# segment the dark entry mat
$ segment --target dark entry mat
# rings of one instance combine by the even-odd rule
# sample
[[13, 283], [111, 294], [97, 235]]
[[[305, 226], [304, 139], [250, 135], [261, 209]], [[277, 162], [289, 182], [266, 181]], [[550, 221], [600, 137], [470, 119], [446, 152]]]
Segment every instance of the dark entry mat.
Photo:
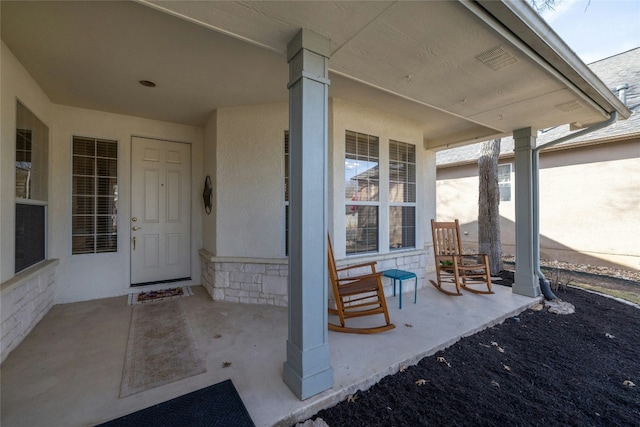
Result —
[[231, 380], [226, 380], [216, 384], [138, 411], [99, 425], [109, 427], [157, 426], [168, 427], [188, 426], [193, 427], [256, 427], [252, 420]]

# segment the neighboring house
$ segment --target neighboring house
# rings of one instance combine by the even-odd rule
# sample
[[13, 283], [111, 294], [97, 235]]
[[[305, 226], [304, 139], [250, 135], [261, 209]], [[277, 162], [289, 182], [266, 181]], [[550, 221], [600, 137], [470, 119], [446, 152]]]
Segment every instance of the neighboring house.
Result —
[[[639, 47], [588, 65], [607, 85], [611, 91], [625, 100], [627, 106], [633, 113], [629, 119], [617, 122], [605, 128], [540, 150], [540, 251], [542, 259], [640, 270], [640, 51]], [[440, 219], [459, 218], [465, 235], [465, 245], [477, 248], [478, 159], [481, 143], [437, 152], [437, 215]], [[499, 161], [500, 210], [501, 236], [504, 254], [515, 255], [515, 226], [514, 145], [511, 136], [501, 139], [501, 153]], [[573, 132], [566, 125], [542, 130], [538, 133], [537, 145], [543, 145]]]
[[[328, 340], [327, 231], [331, 235], [336, 257], [343, 265], [377, 260], [380, 269], [399, 268], [416, 272], [421, 287], [433, 267], [429, 221], [436, 214], [436, 150], [513, 133], [525, 156], [516, 159], [521, 180], [529, 182], [532, 129], [575, 123], [600, 123], [616, 113], [626, 119], [630, 112], [525, 2], [495, 1], [403, 2], [15, 2], [0, 2], [1, 12], [0, 281], [2, 285], [2, 360], [54, 304], [110, 297], [177, 284], [203, 284], [214, 300], [288, 306], [290, 323], [283, 380], [303, 399], [331, 387], [333, 381]], [[531, 245], [523, 242], [513, 292], [531, 296], [540, 295]], [[530, 240], [531, 218], [524, 203], [516, 219], [517, 231]], [[211, 181], [212, 211], [205, 212], [202, 194], [206, 177]], [[523, 187], [523, 200], [533, 195]]]

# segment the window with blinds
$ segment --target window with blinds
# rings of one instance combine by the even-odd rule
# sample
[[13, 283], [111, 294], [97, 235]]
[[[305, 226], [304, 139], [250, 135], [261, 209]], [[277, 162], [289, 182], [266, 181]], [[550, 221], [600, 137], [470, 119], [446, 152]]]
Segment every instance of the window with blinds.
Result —
[[346, 254], [353, 254], [371, 252], [377, 252], [379, 247], [379, 207], [380, 203], [379, 192], [379, 141], [378, 137], [346, 130], [345, 141], [345, 184], [346, 246]]
[[415, 146], [410, 144], [391, 140], [389, 144], [389, 242], [391, 250], [411, 248], [415, 248], [416, 224], [415, 214], [416, 208], [416, 161]]
[[117, 252], [117, 216], [118, 194], [118, 145], [116, 141], [73, 136], [72, 191], [72, 254], [79, 254]]

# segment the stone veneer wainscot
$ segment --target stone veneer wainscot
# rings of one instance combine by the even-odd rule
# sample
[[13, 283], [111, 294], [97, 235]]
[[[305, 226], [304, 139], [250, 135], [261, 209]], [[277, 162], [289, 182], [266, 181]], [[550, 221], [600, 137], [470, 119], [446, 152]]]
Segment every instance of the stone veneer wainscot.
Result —
[[1, 357], [0, 362], [4, 361], [11, 351], [18, 346], [29, 333], [51, 308], [54, 304], [55, 268], [59, 261], [55, 259], [45, 261], [19, 273], [12, 278], [0, 285], [1, 318], [0, 333], [1, 337], [0, 344]]
[[[280, 259], [262, 259], [217, 257], [204, 249], [200, 249], [199, 253], [201, 260], [201, 282], [213, 300], [240, 303], [282, 306], [288, 306], [288, 262], [286, 258]], [[366, 257], [351, 258], [337, 262], [339, 267], [364, 262], [377, 261], [377, 272], [389, 269], [399, 269], [414, 272], [417, 276], [419, 289], [424, 288], [427, 268], [433, 266], [427, 266], [427, 250], [413, 250]], [[383, 278], [386, 296], [392, 295], [392, 284], [390, 279]], [[405, 291], [413, 291], [413, 281], [409, 281], [403, 285]], [[354, 273], [366, 273], [363, 269]]]

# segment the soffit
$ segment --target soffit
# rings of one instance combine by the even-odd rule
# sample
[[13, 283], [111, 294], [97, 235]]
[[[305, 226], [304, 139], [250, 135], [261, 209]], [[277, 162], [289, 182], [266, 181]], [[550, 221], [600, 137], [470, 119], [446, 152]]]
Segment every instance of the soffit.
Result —
[[[514, 40], [496, 31], [461, 2], [149, 2], [2, 2], [2, 38], [55, 103], [201, 126], [215, 109], [229, 106], [287, 101], [288, 69], [285, 56], [287, 43], [302, 26], [331, 39], [330, 95], [414, 119], [422, 124], [426, 147], [436, 149], [507, 133], [522, 127], [542, 128], [577, 121], [584, 122], [604, 120], [604, 113], [587, 102], [527, 54]], [[137, 84], [142, 79], [155, 81], [159, 85], [152, 91]]]

